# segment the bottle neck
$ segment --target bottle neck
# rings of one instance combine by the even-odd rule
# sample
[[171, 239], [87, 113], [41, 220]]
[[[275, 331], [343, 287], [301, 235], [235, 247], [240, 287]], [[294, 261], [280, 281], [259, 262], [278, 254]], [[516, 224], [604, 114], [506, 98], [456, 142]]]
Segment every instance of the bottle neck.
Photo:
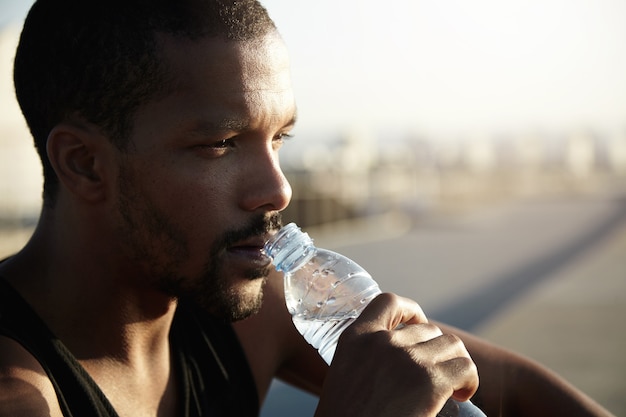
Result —
[[316, 249], [311, 238], [294, 223], [289, 223], [279, 230], [264, 246], [264, 251], [272, 260], [272, 262], [277, 270], [287, 273], [291, 273], [298, 269], [314, 256]]

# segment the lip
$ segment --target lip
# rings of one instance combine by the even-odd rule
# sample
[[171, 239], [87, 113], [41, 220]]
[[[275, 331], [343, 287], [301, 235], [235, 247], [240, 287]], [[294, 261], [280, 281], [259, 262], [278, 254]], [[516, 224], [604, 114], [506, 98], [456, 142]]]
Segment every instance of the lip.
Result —
[[265, 243], [269, 237], [269, 235], [260, 235], [240, 241], [228, 247], [227, 251], [229, 255], [238, 258], [243, 262], [255, 264], [257, 266], [266, 266], [271, 263], [271, 259], [265, 254], [263, 250]]

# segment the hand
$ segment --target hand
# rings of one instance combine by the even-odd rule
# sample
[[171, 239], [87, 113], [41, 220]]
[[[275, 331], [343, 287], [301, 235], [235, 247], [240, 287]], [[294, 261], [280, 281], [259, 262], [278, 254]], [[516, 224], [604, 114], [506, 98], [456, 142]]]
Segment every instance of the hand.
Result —
[[361, 417], [378, 416], [409, 417], [436, 416], [450, 396], [459, 401], [468, 400], [478, 388], [478, 377], [476, 367], [460, 339], [453, 335], [444, 335], [439, 328], [429, 323], [418, 304], [410, 300], [391, 294], [381, 294], [369, 304], [358, 319], [341, 334], [334, 358], [325, 381], [316, 417], [340, 416], [344, 417], [355, 416]]

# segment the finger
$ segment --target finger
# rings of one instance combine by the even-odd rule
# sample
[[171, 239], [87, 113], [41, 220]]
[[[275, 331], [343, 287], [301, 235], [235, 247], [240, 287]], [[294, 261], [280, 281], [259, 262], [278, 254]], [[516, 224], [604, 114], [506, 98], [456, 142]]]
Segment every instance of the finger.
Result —
[[416, 344], [412, 352], [416, 361], [430, 363], [433, 365], [440, 379], [447, 381], [452, 391], [452, 397], [459, 401], [465, 401], [471, 398], [478, 388], [479, 382], [477, 368], [465, 346], [461, 339], [455, 335], [449, 334], [444, 334], [429, 341]]
[[447, 391], [445, 398], [452, 397], [459, 401], [465, 401], [472, 397], [478, 387], [478, 376], [477, 369], [461, 339], [455, 335], [449, 334], [442, 334], [440, 329], [435, 325], [427, 323], [407, 326], [402, 329], [392, 332], [392, 344], [404, 347], [411, 357], [413, 362], [429, 369], [428, 373], [437, 381], [439, 386]]
[[433, 363], [438, 363], [447, 361], [459, 357], [463, 357], [471, 359], [469, 353], [461, 339], [457, 336], [452, 334], [442, 334], [429, 340], [421, 342], [416, 342], [415, 349], [416, 354], [422, 355], [425, 357], [416, 358], [422, 361], [427, 361]]
[[401, 324], [412, 324], [427, 323], [428, 319], [419, 305], [412, 300], [390, 293], [382, 293], [372, 300], [368, 306], [363, 311], [357, 320], [362, 326], [367, 326], [369, 331], [388, 330], [394, 329]]
[[458, 401], [467, 401], [474, 395], [478, 388], [479, 384], [479, 380], [476, 366], [470, 358], [464, 357], [460, 357], [441, 363], [439, 368], [450, 382], [453, 392], [451, 396], [454, 399]]
[[414, 345], [429, 341], [437, 338], [443, 335], [441, 329], [436, 325], [429, 323], [421, 323], [417, 324], [401, 325], [393, 332], [392, 339], [396, 344], [405, 346]]

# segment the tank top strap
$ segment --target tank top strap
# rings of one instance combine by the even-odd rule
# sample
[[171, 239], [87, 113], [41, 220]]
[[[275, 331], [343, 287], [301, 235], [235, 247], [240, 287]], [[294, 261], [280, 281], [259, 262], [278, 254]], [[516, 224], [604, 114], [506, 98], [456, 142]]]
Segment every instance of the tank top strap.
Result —
[[56, 392], [61, 410], [66, 417], [80, 417], [84, 416], [105, 417], [118, 417], [118, 415], [97, 385], [67, 348], [51, 331], [31, 307], [13, 287], [0, 276], [0, 334], [8, 337], [19, 343], [33, 355], [41, 365], [49, 378]]

